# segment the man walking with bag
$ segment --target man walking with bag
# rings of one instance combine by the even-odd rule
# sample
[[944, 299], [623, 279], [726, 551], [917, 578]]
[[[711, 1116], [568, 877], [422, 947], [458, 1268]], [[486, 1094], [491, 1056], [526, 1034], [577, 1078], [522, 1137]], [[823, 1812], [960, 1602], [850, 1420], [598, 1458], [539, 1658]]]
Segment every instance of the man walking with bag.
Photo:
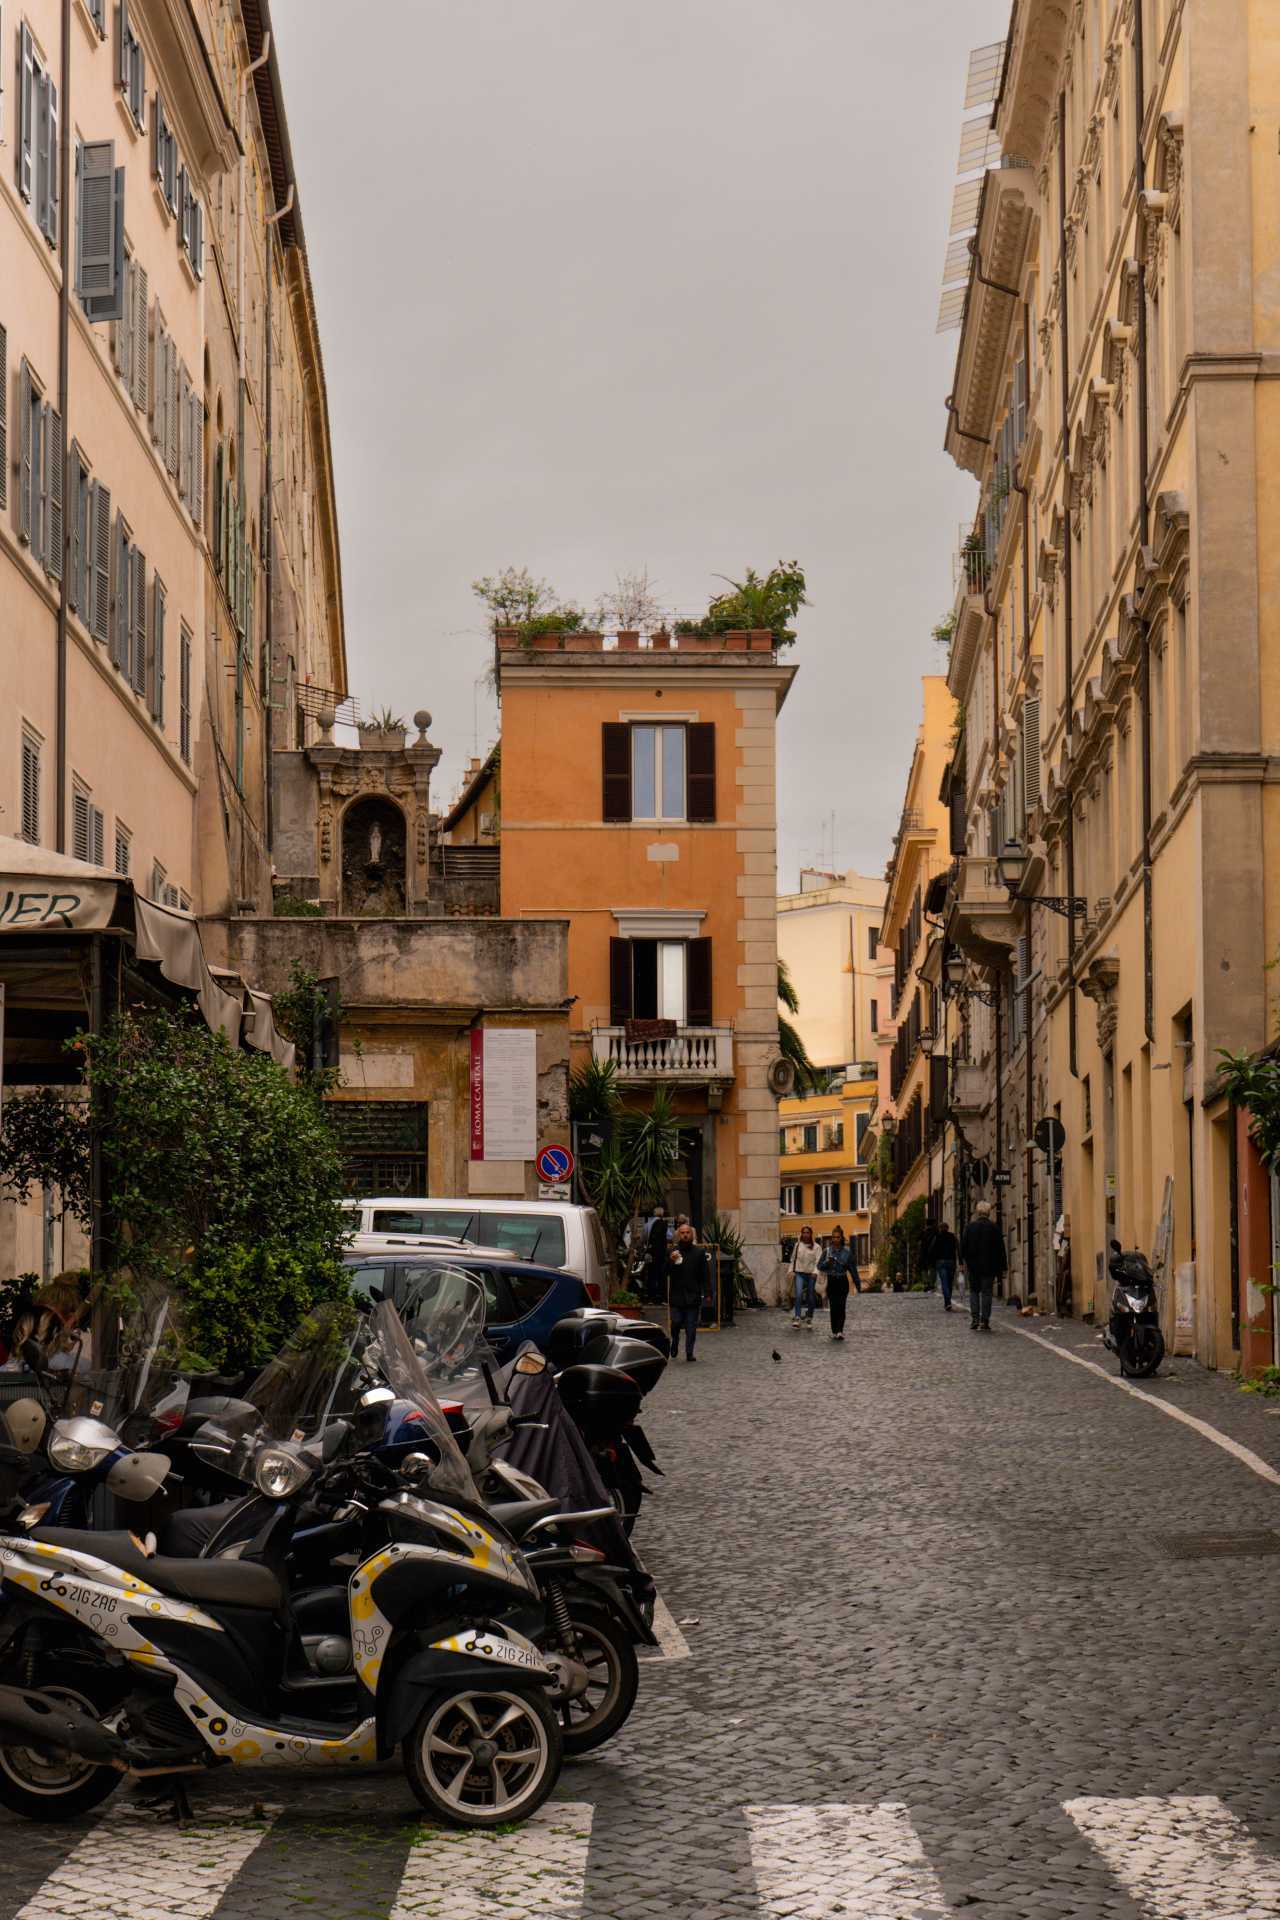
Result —
[[970, 1301], [971, 1330], [989, 1331], [995, 1279], [1007, 1273], [1008, 1263], [1003, 1234], [994, 1218], [991, 1203], [985, 1200], [978, 1203], [974, 1218], [966, 1228], [961, 1245], [961, 1259], [967, 1275]]

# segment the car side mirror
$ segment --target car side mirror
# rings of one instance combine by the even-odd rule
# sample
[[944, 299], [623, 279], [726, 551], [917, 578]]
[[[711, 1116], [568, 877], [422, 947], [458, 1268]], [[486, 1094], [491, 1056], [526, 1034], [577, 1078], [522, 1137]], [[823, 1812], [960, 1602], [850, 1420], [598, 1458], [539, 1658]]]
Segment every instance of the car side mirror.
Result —
[[383, 1289], [372, 1285], [368, 1290], [368, 1297], [375, 1304], [381, 1304], [386, 1297]]

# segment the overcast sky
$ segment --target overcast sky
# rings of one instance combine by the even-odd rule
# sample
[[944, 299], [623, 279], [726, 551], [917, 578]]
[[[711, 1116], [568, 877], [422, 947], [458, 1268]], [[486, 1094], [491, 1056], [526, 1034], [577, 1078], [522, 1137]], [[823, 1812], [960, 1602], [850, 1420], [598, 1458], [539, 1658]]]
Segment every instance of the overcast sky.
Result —
[[[334, 441], [351, 687], [363, 704], [433, 711], [438, 804], [452, 796], [468, 755], [493, 741], [498, 717], [480, 682], [489, 656], [472, 578], [523, 563], [587, 606], [621, 572], [646, 566], [669, 606], [700, 613], [723, 575], [795, 557], [807, 568], [812, 605], [799, 620], [799, 675], [780, 722], [780, 888], [792, 887], [802, 863], [882, 869], [898, 816], [919, 710], [919, 676], [940, 664], [930, 630], [952, 601], [952, 550], [975, 493], [940, 448], [956, 335], [934, 333], [969, 50], [1004, 33], [1005, 0], [365, 0], [356, 36], [352, 0], [274, 0], [273, 9], [325, 358]], [[565, 741], [593, 779], [598, 743]]]

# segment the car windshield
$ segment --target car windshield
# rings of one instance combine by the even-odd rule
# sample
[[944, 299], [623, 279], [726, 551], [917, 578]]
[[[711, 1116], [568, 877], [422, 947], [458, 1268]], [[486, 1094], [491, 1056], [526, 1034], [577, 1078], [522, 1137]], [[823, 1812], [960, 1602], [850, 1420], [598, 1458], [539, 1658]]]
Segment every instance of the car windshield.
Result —
[[535, 1213], [519, 1209], [489, 1209], [407, 1202], [395, 1206], [373, 1207], [371, 1227], [374, 1232], [409, 1238], [420, 1236], [452, 1238], [560, 1267], [566, 1260], [566, 1239], [563, 1219], [559, 1215]]

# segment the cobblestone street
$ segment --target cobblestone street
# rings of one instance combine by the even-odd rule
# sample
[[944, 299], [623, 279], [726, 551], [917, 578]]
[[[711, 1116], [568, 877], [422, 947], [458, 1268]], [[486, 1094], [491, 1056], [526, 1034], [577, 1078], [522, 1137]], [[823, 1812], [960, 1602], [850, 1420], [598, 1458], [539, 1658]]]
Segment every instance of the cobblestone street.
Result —
[[[854, 1298], [843, 1348], [770, 1312], [700, 1341], [698, 1368], [672, 1367], [655, 1395], [647, 1428], [667, 1473], [641, 1522], [641, 1542], [690, 1654], [649, 1665], [634, 1719], [609, 1750], [565, 1769], [557, 1799], [528, 1829], [500, 1837], [437, 1836], [422, 1826], [399, 1770], [325, 1786], [275, 1777], [196, 1788], [197, 1825], [181, 1834], [155, 1825], [123, 1792], [95, 1826], [42, 1830], [7, 1821], [0, 1918], [244, 1920], [591, 1916], [591, 1920], [929, 1919], [954, 1912], [1001, 1920], [1056, 1916], [1237, 1920], [1280, 1912], [1280, 1738], [1276, 1723], [1276, 1637], [1280, 1520], [1280, 1475], [1280, 1420], [1225, 1381], [1178, 1360], [1148, 1389], [1124, 1392], [1063, 1354], [1117, 1371], [1090, 1329], [997, 1315], [989, 1338], [931, 1297]], [[1219, 1430], [1238, 1452], [1143, 1402], [1150, 1399]]]

